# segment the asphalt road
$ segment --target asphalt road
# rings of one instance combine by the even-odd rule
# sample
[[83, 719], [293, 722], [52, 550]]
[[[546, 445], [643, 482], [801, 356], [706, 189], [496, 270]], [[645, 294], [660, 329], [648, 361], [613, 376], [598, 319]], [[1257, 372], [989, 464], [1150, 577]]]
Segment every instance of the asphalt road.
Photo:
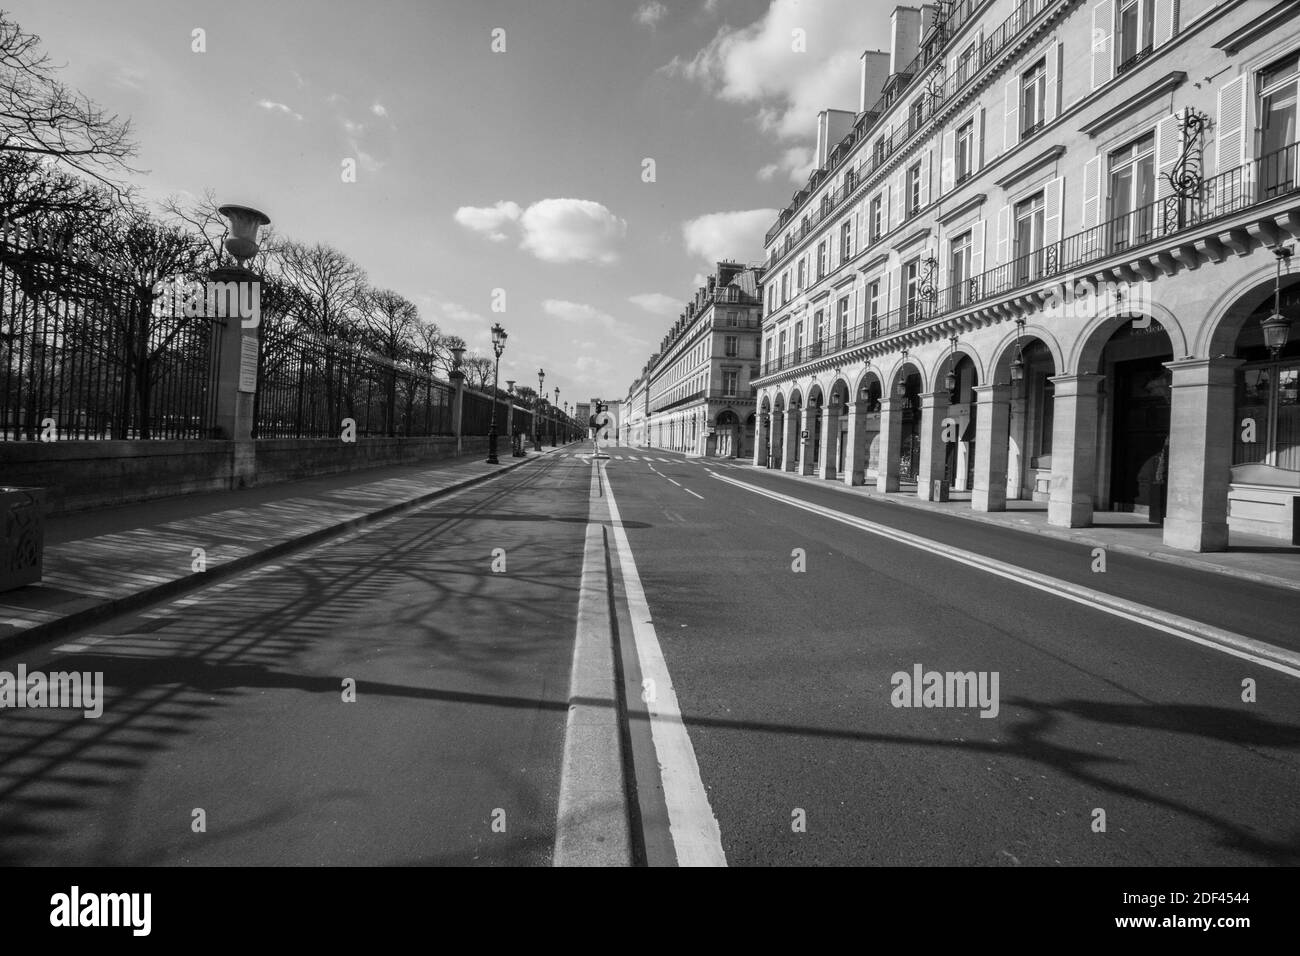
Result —
[[[106, 707], [98, 720], [67, 710], [6, 710], [0, 723], [0, 864], [550, 864], [587, 505], [590, 467], [570, 459], [545, 459], [501, 478], [434, 501], [420, 509], [20, 658], [28, 669], [104, 671]], [[492, 572], [493, 550], [504, 552], [505, 572]], [[355, 702], [344, 702], [344, 679], [355, 680]], [[206, 832], [196, 832], [196, 810], [202, 810]], [[19, 661], [6, 658], [0, 668], [12, 672]]]
[[[683, 766], [698, 779], [728, 864], [1187, 865], [1300, 863], [1300, 682], [1296, 677], [952, 558], [966, 551], [1295, 650], [1300, 594], [1111, 552], [1105, 574], [1093, 572], [1091, 548], [899, 506], [736, 464], [703, 462], [664, 452], [610, 447], [604, 468], [694, 757], [685, 764], [651, 730], [630, 581], [617, 554], [608, 561], [615, 592], [610, 614], [627, 699], [637, 862], [672, 864], [681, 857], [669, 805]], [[27, 669], [104, 671], [106, 708], [98, 720], [61, 710], [5, 710], [0, 721], [0, 864], [402, 864], [549, 865], [553, 850], [592, 464], [571, 451], [106, 626], [20, 655]], [[998, 676], [990, 706], [901, 706], [893, 675], [916, 669]], [[864, 519], [938, 543], [927, 551], [835, 519]], [[731, 479], [831, 510], [815, 514], [724, 480]], [[1242, 701], [1243, 679], [1255, 682], [1255, 702]]]
[[[1112, 553], [1105, 574], [1092, 572], [1091, 548], [947, 518], [741, 467], [710, 464], [659, 451], [611, 448], [607, 471], [730, 864], [1185, 865], [1299, 863], [1300, 685], [1292, 676], [791, 506], [719, 480], [711, 471], [773, 490], [1273, 643], [1296, 647], [1300, 594]], [[894, 707], [892, 674], [925, 670], [999, 674], [998, 716], [985, 719], [972, 707]], [[1242, 702], [1244, 678], [1256, 681], [1257, 702]], [[797, 548], [806, 555], [805, 571], [795, 570]]]

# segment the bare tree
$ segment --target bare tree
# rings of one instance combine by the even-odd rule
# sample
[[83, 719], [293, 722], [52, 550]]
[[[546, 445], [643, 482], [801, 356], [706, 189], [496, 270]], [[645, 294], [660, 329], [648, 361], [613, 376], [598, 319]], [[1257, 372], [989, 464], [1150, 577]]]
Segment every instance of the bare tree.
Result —
[[494, 363], [492, 359], [477, 355], [468, 356], [463, 360], [462, 369], [466, 376], [466, 383], [468, 387], [484, 390], [491, 388], [494, 370]]
[[[420, 323], [419, 309], [413, 303], [394, 291], [385, 289], [372, 290], [365, 296], [362, 315], [366, 330], [366, 339], [383, 360], [383, 375], [385, 390], [385, 433], [391, 437], [397, 434], [397, 382], [400, 368], [409, 362]], [[408, 415], [417, 378], [408, 372], [404, 378], [404, 395]]]
[[130, 122], [108, 112], [85, 95], [59, 82], [56, 67], [41, 47], [40, 38], [23, 30], [6, 12], [0, 10], [0, 151], [51, 157], [101, 182], [120, 197], [126, 195], [115, 174], [135, 171], [126, 162], [137, 150], [131, 135]]

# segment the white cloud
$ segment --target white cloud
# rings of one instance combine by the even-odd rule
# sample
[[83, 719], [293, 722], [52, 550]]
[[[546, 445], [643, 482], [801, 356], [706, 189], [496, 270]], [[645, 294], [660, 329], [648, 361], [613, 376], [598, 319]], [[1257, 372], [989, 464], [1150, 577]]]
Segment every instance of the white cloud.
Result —
[[[858, 105], [859, 63], [866, 36], [879, 35], [884, 26], [879, 9], [856, 0], [819, 0], [815, 3], [801, 3], [797, 0], [773, 0], [764, 17], [741, 29], [724, 24], [710, 42], [690, 59], [676, 58], [663, 70], [699, 83], [723, 100], [752, 105], [763, 129], [786, 138], [808, 136], [815, 131], [816, 113], [827, 108], [856, 110]], [[793, 31], [803, 29], [807, 48], [801, 53], [794, 50]]]
[[517, 222], [521, 215], [521, 209], [516, 203], [509, 201], [500, 201], [490, 207], [479, 207], [465, 206], [458, 208], [454, 216], [455, 221], [466, 228], [484, 235], [490, 240], [496, 242], [504, 241], [510, 237], [505, 231], [507, 225]]
[[444, 317], [454, 323], [472, 323], [481, 324], [487, 321], [483, 316], [457, 303], [448, 301], [441, 303], [440, 309]]
[[600, 203], [583, 199], [558, 198], [541, 200], [525, 209], [520, 219], [523, 232], [521, 247], [531, 252], [539, 259], [552, 263], [585, 262], [608, 264], [618, 261], [616, 245], [626, 235], [627, 223]]
[[713, 213], [684, 222], [682, 229], [687, 251], [703, 258], [711, 263], [724, 259], [755, 261], [762, 258], [764, 233], [776, 219], [777, 209], [757, 209], [755, 210]]
[[657, 0], [648, 0], [640, 5], [634, 15], [635, 20], [642, 25], [654, 29], [657, 25], [669, 12], [667, 7]]
[[388, 113], [387, 108], [382, 104], [377, 102], [371, 106], [370, 111], [376, 116], [381, 117], [387, 117]]
[[577, 324], [594, 323], [612, 331], [618, 328], [618, 322], [613, 316], [590, 305], [563, 300], [549, 299], [543, 301], [542, 308], [545, 313], [563, 321]]
[[683, 305], [681, 300], [659, 293], [647, 293], [630, 296], [627, 300], [650, 314], [667, 316], [674, 315], [680, 311]]
[[798, 184], [805, 182], [815, 167], [814, 149], [808, 147], [796, 146], [786, 150], [778, 161], [761, 167], [758, 172], [758, 178], [763, 181], [771, 181], [778, 172], [786, 172], [791, 182]]
[[584, 199], [556, 198], [540, 200], [522, 210], [515, 202], [502, 200], [489, 207], [460, 207], [453, 216], [459, 224], [498, 242], [509, 238], [507, 226], [517, 225], [520, 231], [520, 247], [543, 261], [555, 263], [586, 262], [610, 264], [618, 261], [617, 245], [626, 234], [627, 224], [600, 203]]
[[292, 117], [297, 120], [302, 120], [303, 116], [295, 111], [287, 104], [266, 99], [258, 100], [257, 105], [264, 110], [281, 112]]

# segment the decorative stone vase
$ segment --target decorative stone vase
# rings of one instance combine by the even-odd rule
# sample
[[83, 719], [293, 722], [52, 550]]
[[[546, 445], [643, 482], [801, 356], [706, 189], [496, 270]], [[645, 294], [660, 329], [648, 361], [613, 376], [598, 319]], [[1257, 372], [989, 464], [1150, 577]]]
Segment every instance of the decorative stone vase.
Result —
[[0, 592], [40, 582], [42, 574], [46, 497], [45, 489], [33, 488], [0, 487]]

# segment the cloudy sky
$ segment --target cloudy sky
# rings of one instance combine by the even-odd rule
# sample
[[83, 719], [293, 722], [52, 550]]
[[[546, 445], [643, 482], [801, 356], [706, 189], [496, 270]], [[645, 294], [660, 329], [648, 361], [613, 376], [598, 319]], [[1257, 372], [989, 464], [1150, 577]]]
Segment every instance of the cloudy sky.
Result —
[[[718, 257], [760, 260], [762, 235], [807, 172], [819, 108], [857, 108], [857, 60], [863, 49], [887, 49], [889, 4], [880, 0], [442, 0], [226, 0], [216, 3], [127, 0], [0, 0], [22, 26], [40, 35], [69, 82], [136, 124], [143, 195], [154, 199], [212, 188], [220, 200], [261, 207], [283, 235], [337, 245], [368, 269], [373, 284], [401, 291], [444, 328], [486, 352], [490, 324], [499, 319], [510, 334], [501, 376], [532, 384], [539, 364], [565, 400], [622, 396], [700, 279]], [[504, 315], [491, 312], [494, 289], [506, 290]], [[343, 182], [343, 163], [355, 160], [356, 182]], [[205, 52], [195, 52], [194, 30], [201, 30]]]

